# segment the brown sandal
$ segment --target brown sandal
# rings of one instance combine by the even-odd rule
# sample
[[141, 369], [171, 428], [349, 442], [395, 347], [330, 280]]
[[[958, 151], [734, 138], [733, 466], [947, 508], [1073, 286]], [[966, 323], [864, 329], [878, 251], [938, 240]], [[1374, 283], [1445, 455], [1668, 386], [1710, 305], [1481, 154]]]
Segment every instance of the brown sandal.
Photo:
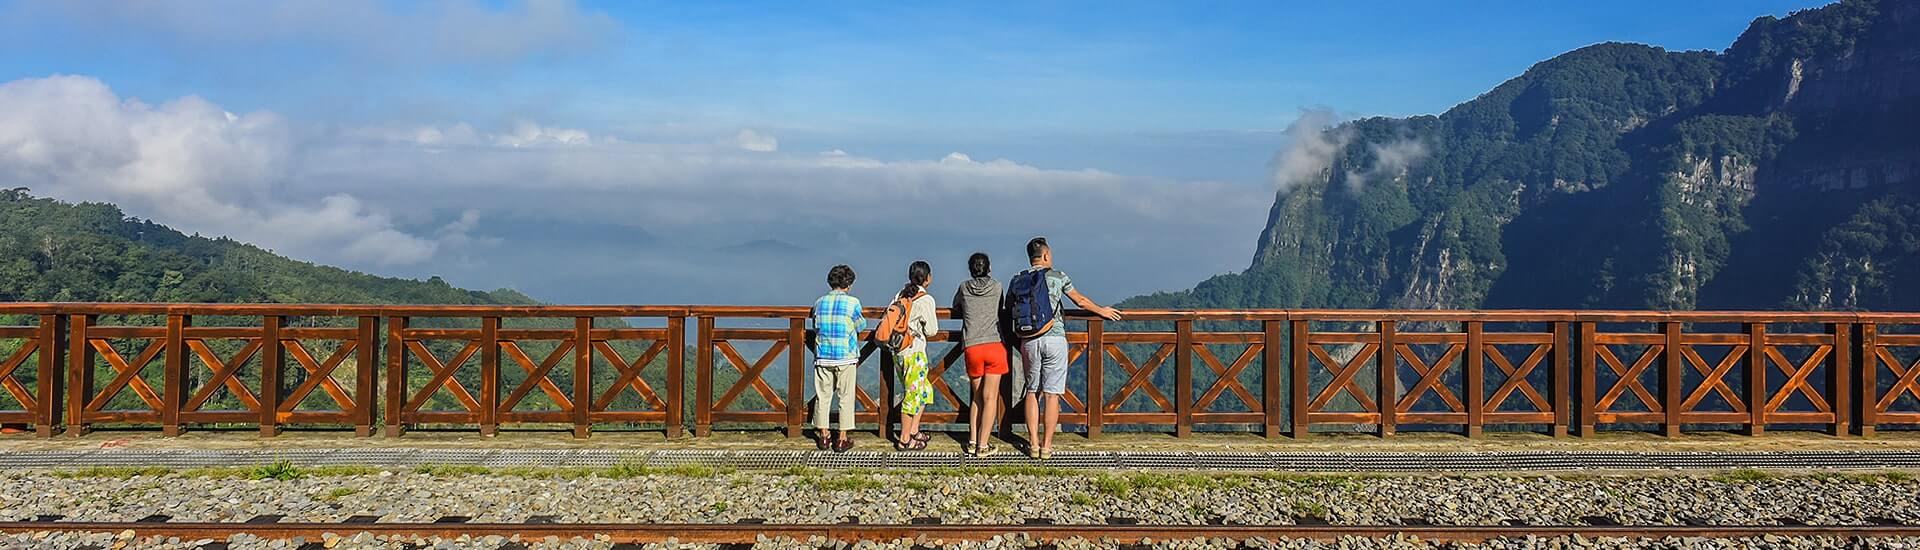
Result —
[[924, 444], [930, 442], [933, 437], [924, 431], [916, 433], [913, 437], [913, 440]]

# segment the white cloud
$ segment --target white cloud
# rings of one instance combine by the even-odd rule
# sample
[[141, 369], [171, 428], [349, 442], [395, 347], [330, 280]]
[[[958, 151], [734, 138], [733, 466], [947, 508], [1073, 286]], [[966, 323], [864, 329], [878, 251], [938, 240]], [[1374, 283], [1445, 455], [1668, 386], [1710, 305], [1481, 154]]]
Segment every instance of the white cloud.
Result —
[[[589, 288], [673, 293], [642, 296], [607, 294], [631, 300], [776, 300], [817, 279], [763, 266], [723, 278], [684, 275], [746, 268], [706, 256], [719, 247], [768, 238], [794, 243], [837, 261], [892, 263], [896, 257], [954, 258], [941, 266], [957, 266], [967, 252], [1003, 244], [1011, 255], [1028, 236], [1041, 233], [1071, 246], [1076, 266], [1105, 266], [1124, 273], [1106, 276], [1164, 289], [1242, 263], [1272, 196], [1257, 186], [1124, 175], [1100, 170], [1046, 168], [1002, 158], [978, 159], [960, 152], [927, 159], [879, 159], [831, 149], [823, 153], [781, 153], [771, 141], [756, 151], [719, 132], [675, 142], [635, 142], [527, 121], [494, 132], [466, 124], [424, 125], [396, 122], [355, 127], [301, 126], [270, 113], [230, 114], [203, 99], [183, 98], [155, 107], [122, 97], [90, 77], [57, 77], [0, 84], [0, 165], [0, 176], [58, 199], [115, 201], [132, 214], [192, 232], [230, 236], [308, 260], [415, 275], [418, 269], [468, 269], [474, 286], [555, 284], [559, 300]], [[631, 284], [665, 276], [674, 284]], [[1161, 267], [1137, 269], [1143, 260]]]
[[154, 107], [135, 99], [123, 99], [98, 80], [72, 75], [0, 83], [0, 138], [0, 175], [43, 194], [74, 200], [95, 200], [117, 202], [134, 214], [191, 231], [233, 236], [304, 257], [382, 265], [422, 261], [432, 255], [437, 243], [401, 232], [389, 218], [348, 195], [331, 193], [305, 200], [291, 199], [283, 188], [294, 149], [285, 121], [270, 113], [232, 114], [198, 97], [184, 97]]
[[1334, 157], [1352, 138], [1352, 134], [1343, 127], [1335, 127], [1340, 120], [1331, 109], [1320, 108], [1316, 109], [1302, 109], [1300, 116], [1282, 131], [1287, 143], [1273, 155], [1269, 165], [1272, 184], [1280, 193], [1287, 193], [1300, 184], [1325, 175]]
[[1346, 183], [1351, 188], [1357, 189], [1374, 180], [1382, 178], [1394, 179], [1404, 177], [1409, 169], [1430, 154], [1428, 146], [1424, 141], [1413, 138], [1404, 138], [1382, 144], [1372, 144], [1368, 146], [1374, 157], [1373, 163], [1364, 171], [1346, 171]]
[[778, 150], [778, 140], [772, 136], [762, 134], [750, 129], [742, 129], [735, 135], [733, 142], [739, 149], [755, 152], [774, 152]]
[[28, 3], [9, 15], [17, 18], [56, 17], [122, 34], [152, 33], [186, 44], [216, 48], [233, 48], [279, 44], [316, 45], [378, 63], [513, 61], [524, 57], [578, 52], [602, 45], [620, 33], [619, 23], [605, 13], [584, 11], [572, 0], [528, 0], [507, 2], [503, 5], [475, 0], [452, 0], [407, 4], [376, 0], [296, 0], [272, 2], [245, 0], [204, 0], [186, 3], [162, 2], [86, 2]]

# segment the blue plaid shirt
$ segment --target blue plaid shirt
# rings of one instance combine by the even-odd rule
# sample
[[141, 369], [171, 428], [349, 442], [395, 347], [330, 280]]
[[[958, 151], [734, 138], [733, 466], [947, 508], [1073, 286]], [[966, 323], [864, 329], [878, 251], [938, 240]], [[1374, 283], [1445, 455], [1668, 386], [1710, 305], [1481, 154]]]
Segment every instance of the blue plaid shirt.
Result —
[[834, 290], [818, 299], [812, 310], [812, 325], [817, 332], [815, 354], [817, 364], [844, 364], [857, 363], [859, 359], [858, 334], [867, 327], [859, 299], [842, 291]]

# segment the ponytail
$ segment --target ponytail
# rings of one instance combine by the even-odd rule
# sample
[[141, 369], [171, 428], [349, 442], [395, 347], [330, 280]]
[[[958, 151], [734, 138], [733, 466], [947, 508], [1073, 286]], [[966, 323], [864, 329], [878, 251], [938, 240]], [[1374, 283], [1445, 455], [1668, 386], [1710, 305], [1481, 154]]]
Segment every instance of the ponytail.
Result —
[[899, 297], [903, 299], [911, 299], [918, 295], [919, 289], [929, 282], [931, 267], [926, 261], [915, 261], [910, 264], [907, 276], [908, 280]]

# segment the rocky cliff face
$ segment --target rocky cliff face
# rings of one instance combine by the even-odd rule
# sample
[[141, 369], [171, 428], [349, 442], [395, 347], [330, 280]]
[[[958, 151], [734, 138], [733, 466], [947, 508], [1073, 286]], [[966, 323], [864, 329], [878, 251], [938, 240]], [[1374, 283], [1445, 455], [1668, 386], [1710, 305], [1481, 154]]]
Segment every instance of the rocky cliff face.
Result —
[[1899, 235], [1920, 235], [1914, 179], [1920, 156], [1920, 2], [1857, 0], [1756, 22], [1725, 52], [1673, 52], [1634, 44], [1601, 44], [1563, 54], [1439, 116], [1351, 121], [1321, 134], [1332, 155], [1279, 192], [1249, 271], [1206, 281], [1191, 291], [1136, 298], [1132, 306], [1211, 306], [1460, 308], [1473, 307], [1773, 308], [1892, 308], [1920, 302], [1892, 291], [1920, 282], [1920, 243]]

